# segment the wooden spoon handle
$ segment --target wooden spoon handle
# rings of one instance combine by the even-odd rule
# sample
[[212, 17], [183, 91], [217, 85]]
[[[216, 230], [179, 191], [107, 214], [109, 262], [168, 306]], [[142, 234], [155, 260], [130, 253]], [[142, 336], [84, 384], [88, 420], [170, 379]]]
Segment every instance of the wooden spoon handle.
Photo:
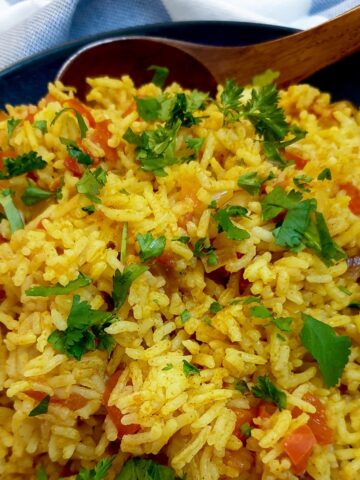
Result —
[[360, 6], [355, 8], [336, 18], [317, 27], [269, 42], [243, 47], [211, 47], [166, 40], [166, 43], [172, 43], [192, 55], [199, 60], [211, 71], [218, 82], [223, 82], [228, 78], [234, 78], [240, 83], [245, 84], [249, 82], [253, 75], [260, 73], [269, 68], [281, 72], [277, 84], [283, 86], [303, 80], [322, 68], [331, 64], [355, 52], [360, 50]]

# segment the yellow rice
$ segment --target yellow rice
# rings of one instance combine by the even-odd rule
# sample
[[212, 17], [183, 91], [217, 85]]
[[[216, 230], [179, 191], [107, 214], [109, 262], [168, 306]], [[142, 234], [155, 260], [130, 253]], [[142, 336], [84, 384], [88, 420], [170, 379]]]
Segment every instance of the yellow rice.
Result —
[[[134, 108], [134, 96], [159, 95], [160, 89], [151, 83], [137, 89], [126, 75], [121, 80], [106, 78], [89, 79], [88, 105], [95, 121], [109, 120], [109, 146], [116, 149], [118, 159], [113, 165], [101, 164], [109, 172], [95, 213], [89, 216], [81, 209], [90, 202], [76, 191], [77, 178], [63, 166], [67, 151], [58, 138], [79, 139], [78, 126], [71, 112], [65, 113], [51, 126], [52, 118], [75, 93], [58, 82], [49, 85], [49, 96], [36, 106], [7, 106], [8, 116], [0, 117], [0, 147], [8, 152], [7, 118], [24, 119], [14, 131], [10, 144], [18, 155], [35, 149], [49, 165], [38, 173], [38, 186], [54, 191], [64, 176], [63, 197], [59, 202], [52, 199], [27, 208], [18, 200], [27, 183], [25, 175], [0, 182], [0, 188], [11, 186], [27, 226], [11, 235], [7, 219], [0, 222], [0, 286], [7, 294], [0, 307], [0, 478], [4, 480], [34, 479], [37, 466], [43, 464], [51, 480], [58, 479], [64, 466], [75, 476], [81, 467], [92, 468], [101, 458], [117, 453], [108, 477], [112, 480], [128, 457], [163, 453], [178, 476], [186, 474], [187, 480], [247, 479], [286, 480], [296, 479], [283, 446], [284, 438], [306, 422], [315, 408], [301, 398], [308, 392], [319, 398], [326, 408], [328, 425], [335, 431], [332, 445], [315, 445], [306, 470], [314, 480], [352, 480], [360, 477], [360, 314], [345, 307], [360, 296], [360, 289], [343, 260], [328, 269], [309, 249], [296, 254], [276, 246], [271, 233], [274, 224], [262, 220], [259, 199], [236, 187], [238, 176], [254, 170], [264, 177], [273, 170], [278, 176], [266, 184], [268, 193], [278, 184], [291, 187], [293, 177], [300, 172], [312, 176], [311, 193], [324, 215], [333, 239], [353, 257], [360, 248], [360, 220], [348, 207], [350, 199], [340, 185], [349, 182], [360, 187], [360, 112], [346, 102], [331, 105], [329, 96], [308, 85], [293, 86], [281, 93], [281, 104], [290, 120], [308, 132], [305, 138], [286, 149], [308, 161], [302, 171], [293, 166], [281, 171], [267, 162], [252, 125], [246, 120], [224, 126], [223, 116], [213, 102], [205, 109], [203, 121], [186, 132], [206, 139], [196, 161], [169, 167], [165, 178], [141, 171], [133, 147], [122, 138], [129, 125], [137, 133], [148, 127]], [[124, 268], [118, 255], [124, 222], [128, 222], [128, 264], [139, 262], [135, 234], [149, 232], [167, 237], [166, 252], [175, 263], [169, 269], [159, 266], [144, 273], [132, 285], [126, 302], [119, 312], [119, 321], [108, 328], [117, 344], [109, 360], [106, 351], [87, 352], [79, 362], [53, 349], [46, 339], [52, 331], [65, 329], [73, 294], [43, 298], [25, 296], [25, 290], [34, 285], [67, 284], [81, 272], [93, 278], [93, 283], [77, 292], [96, 309], [106, 309], [103, 291], [111, 295], [113, 271]], [[337, 333], [351, 337], [353, 351], [341, 379], [342, 388], [325, 388], [316, 362], [308, 355], [299, 338], [302, 311], [334, 327]], [[233, 408], [249, 409], [249, 397], [232, 386], [238, 378], [254, 384], [259, 375], [269, 374], [275, 384], [287, 394], [287, 408], [266, 419], [258, 418], [246, 445], [234, 433], [236, 418]], [[187, 234], [193, 241], [209, 235], [226, 254], [221, 265], [231, 274], [227, 289], [207, 275], [208, 266], [194, 256], [191, 247], [171, 240]], [[213, 200], [246, 206], [251, 215], [237, 222], [251, 234], [248, 240], [235, 242], [218, 233], [207, 205]], [[257, 295], [276, 316], [294, 317], [293, 331], [279, 338], [275, 325], [264, 328], [264, 320], [251, 318], [248, 305], [230, 302], [240, 296], [239, 281], [241, 275], [251, 283], [246, 295]], [[117, 441], [117, 431], [101, 403], [107, 379], [119, 368], [123, 370], [108, 402], [122, 411], [124, 425], [138, 424], [142, 429]], [[33, 390], [62, 399], [64, 403], [49, 404], [48, 413], [34, 417], [27, 416], [37, 403], [24, 392]], [[201, 368], [200, 375], [184, 376], [183, 359]], [[47, 120], [48, 132], [43, 135], [30, 121], [29, 114], [36, 120]], [[88, 150], [100, 158], [105, 153], [97, 143], [86, 139]], [[65, 401], [75, 394], [86, 400], [76, 411]], [[326, 166], [332, 170], [332, 180], [322, 182], [315, 179]], [[209, 305], [217, 300], [224, 308], [209, 316]], [[192, 316], [184, 325], [179, 316], [186, 308]], [[202, 205], [202, 214], [190, 217], [195, 205]], [[295, 419], [290, 412], [295, 406], [303, 412]], [[179, 85], [170, 86], [168, 92], [181, 92]], [[337, 287], [345, 287], [353, 293], [350, 297]], [[172, 370], [163, 370], [170, 362]]]

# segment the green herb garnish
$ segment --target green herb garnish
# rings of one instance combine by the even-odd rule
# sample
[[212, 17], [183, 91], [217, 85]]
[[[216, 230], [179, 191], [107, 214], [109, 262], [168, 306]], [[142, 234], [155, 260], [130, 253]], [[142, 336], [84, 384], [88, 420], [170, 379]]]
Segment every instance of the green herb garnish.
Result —
[[5, 215], [9, 223], [11, 234], [18, 230], [24, 228], [24, 224], [20, 213], [17, 209], [13, 201], [12, 197], [12, 193], [10, 189], [2, 189], [0, 192], [0, 205], [3, 207]]
[[207, 263], [209, 266], [213, 266], [217, 265], [218, 261], [217, 256], [215, 250], [211, 245], [209, 239], [205, 238], [199, 238], [201, 239], [197, 240], [194, 246], [194, 256], [198, 258], [205, 257], [207, 258]]
[[186, 309], [180, 314], [180, 319], [182, 324], [186, 323], [191, 317], [191, 316], [190, 312]]
[[173, 364], [169, 363], [163, 368], [162, 367], [162, 371], [168, 371], [172, 369], [173, 368]]
[[250, 238], [250, 234], [245, 230], [238, 227], [231, 221], [231, 218], [244, 217], [248, 212], [246, 208], [241, 206], [233, 206], [233, 205], [218, 210], [216, 214], [215, 213], [214, 218], [218, 223], [218, 231], [220, 232], [224, 231], [230, 240], [242, 240]]
[[188, 377], [194, 375], [200, 374], [200, 370], [195, 366], [185, 360], [183, 360], [183, 371], [186, 377]]
[[16, 127], [21, 123], [21, 120], [19, 119], [9, 118], [7, 121], [7, 125], [8, 139], [10, 140]]
[[27, 296], [36, 296], [45, 297], [57, 295], [65, 295], [84, 287], [88, 286], [92, 283], [92, 279], [89, 277], [79, 272], [78, 278], [69, 282], [66, 286], [62, 286], [61, 284], [57, 283], [56, 285], [48, 287], [42, 286], [36, 286], [29, 289], [25, 292]]
[[250, 390], [247, 384], [244, 380], [237, 380], [235, 383], [235, 389], [239, 391], [244, 394], [245, 393], [250, 391]]
[[277, 388], [272, 382], [269, 377], [270, 376], [264, 375], [266, 376], [259, 376], [257, 380], [257, 384], [251, 388], [251, 393], [257, 398], [263, 399], [264, 401], [276, 404], [280, 411], [286, 408], [287, 404], [287, 398], [285, 393]]
[[88, 214], [89, 215], [93, 214], [94, 212], [95, 214], [95, 206], [93, 205], [88, 205], [86, 206], [81, 208], [81, 210], [82, 210]]
[[46, 395], [38, 404], [36, 407], [31, 410], [28, 416], [31, 417], [40, 415], [48, 412], [48, 407], [50, 399], [50, 395]]
[[26, 188], [21, 197], [23, 203], [28, 206], [31, 206], [36, 204], [53, 196], [53, 193], [42, 189], [29, 182], [28, 186]]
[[82, 468], [77, 476], [75, 480], [104, 480], [107, 475], [113, 463], [114, 457], [106, 457], [99, 461], [96, 466], [92, 469], [88, 469]]
[[151, 82], [155, 84], [157, 86], [161, 88], [163, 88], [167, 78], [169, 74], [169, 69], [166, 67], [156, 65], [152, 65], [147, 69], [149, 70], [153, 70], [154, 72], [153, 78], [152, 78]]
[[38, 129], [40, 130], [42, 134], [44, 134], [48, 132], [47, 126], [47, 122], [44, 120], [38, 120], [33, 123], [33, 127]]
[[76, 109], [68, 107], [64, 108], [58, 112], [56, 114], [50, 124], [52, 126], [63, 113], [71, 111], [74, 113], [79, 127], [81, 138], [85, 138], [88, 128], [82, 116]]
[[325, 180], [331, 180], [332, 178], [331, 170], [328, 168], [324, 168], [319, 174], [317, 178], [317, 179], [322, 181]]
[[300, 334], [300, 338], [303, 344], [311, 354], [317, 362], [326, 387], [330, 388], [337, 384], [349, 359], [351, 346], [351, 339], [347, 336], [338, 336], [332, 327], [322, 322], [307, 314], [302, 314], [303, 322], [303, 326]]
[[46, 167], [47, 163], [34, 151], [30, 151], [30, 152], [20, 155], [15, 158], [5, 157], [3, 158], [3, 162], [4, 170], [0, 172], [0, 180], [5, 179], [9, 179], [38, 169], [42, 169]]
[[115, 480], [185, 480], [185, 478], [181, 479], [175, 475], [174, 471], [170, 468], [159, 464], [150, 459], [146, 459], [138, 457], [133, 457], [126, 461], [120, 473], [116, 476]]
[[165, 248], [166, 242], [166, 236], [155, 237], [150, 233], [145, 233], [144, 235], [138, 234], [136, 235], [136, 239], [140, 247], [140, 259], [144, 262], [151, 259], [161, 256]]
[[308, 192], [311, 191], [307, 188], [308, 184], [314, 179], [312, 177], [304, 174], [300, 174], [302, 175], [295, 176], [293, 179], [293, 182], [294, 184], [299, 190]]
[[125, 302], [131, 286], [134, 281], [148, 269], [146, 265], [131, 264], [124, 268], [123, 272], [116, 270], [113, 277], [113, 290], [112, 297], [114, 302], [114, 306], [117, 311]]
[[39, 465], [36, 470], [36, 480], [48, 480], [48, 477], [46, 472], [43, 466], [44, 465]]
[[213, 301], [215, 302], [212, 302], [209, 309], [212, 314], [216, 314], [217, 313], [223, 308], [219, 302]]
[[92, 171], [87, 168], [83, 174], [81, 178], [76, 184], [76, 188], [79, 194], [84, 194], [88, 198], [94, 203], [101, 203], [101, 200], [97, 196], [104, 185], [106, 184], [107, 178], [105, 170], [102, 169], [102, 167], [98, 167], [97, 169]]
[[266, 85], [268, 85], [273, 84], [276, 79], [280, 76], [280, 72], [276, 71], [273, 71], [272, 69], [268, 69], [263, 72], [259, 74], [254, 76], [252, 79], [252, 84], [253, 86], [262, 87]]
[[123, 226], [121, 238], [120, 256], [120, 260], [124, 265], [125, 263], [127, 251], [127, 247], [128, 229], [128, 224], [126, 221]]
[[60, 138], [60, 142], [64, 145], [65, 145], [68, 153], [70, 157], [74, 159], [80, 164], [86, 165], [88, 166], [93, 164], [93, 161], [90, 156], [79, 148], [74, 141], [61, 137]]

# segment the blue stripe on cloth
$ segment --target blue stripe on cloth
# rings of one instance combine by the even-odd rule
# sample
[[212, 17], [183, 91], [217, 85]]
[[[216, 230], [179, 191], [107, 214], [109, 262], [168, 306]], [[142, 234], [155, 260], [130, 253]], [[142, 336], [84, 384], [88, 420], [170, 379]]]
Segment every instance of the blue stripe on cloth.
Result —
[[70, 39], [124, 27], [161, 22], [170, 21], [171, 19], [160, 0], [80, 0], [75, 12], [69, 35]]
[[350, 9], [360, 5], [360, 0], [314, 0], [310, 11], [310, 15], [317, 14], [323, 14], [326, 18], [331, 18], [344, 12]]
[[338, 1], [340, 0], [313, 0], [313, 1], [309, 14], [318, 14], [327, 9], [337, 4], [342, 3]]

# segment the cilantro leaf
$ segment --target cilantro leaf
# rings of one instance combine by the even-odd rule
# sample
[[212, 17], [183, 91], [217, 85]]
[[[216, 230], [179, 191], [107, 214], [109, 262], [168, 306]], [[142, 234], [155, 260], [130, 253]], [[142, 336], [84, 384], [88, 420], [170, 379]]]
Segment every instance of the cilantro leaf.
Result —
[[40, 130], [42, 134], [44, 134], [48, 132], [47, 126], [47, 122], [44, 120], [38, 120], [33, 123], [33, 127], [38, 129]]
[[144, 265], [132, 264], [125, 267], [122, 273], [117, 269], [114, 274], [113, 279], [113, 290], [112, 297], [114, 302], [114, 306], [117, 311], [125, 302], [130, 288], [132, 283], [141, 275], [148, 270], [148, 267]]
[[163, 88], [167, 78], [169, 74], [169, 69], [166, 67], [156, 65], [152, 65], [147, 69], [149, 70], [153, 70], [154, 72], [153, 78], [152, 78], [151, 82], [155, 84], [157, 86], [161, 88]]
[[187, 322], [191, 317], [191, 316], [190, 312], [186, 309], [180, 314], [181, 323], [183, 324]]
[[331, 180], [332, 178], [331, 170], [328, 168], [324, 168], [319, 174], [317, 178], [317, 179], [322, 181], [325, 180]]
[[276, 79], [280, 76], [280, 72], [276, 71], [271, 70], [273, 69], [268, 69], [263, 72], [257, 75], [253, 76], [252, 80], [252, 84], [253, 86], [264, 87], [262, 86], [273, 84]]
[[87, 206], [80, 208], [89, 215], [93, 214], [94, 212], [95, 214], [95, 206], [93, 205], [87, 205]]
[[172, 240], [173, 241], [177, 241], [182, 243], [186, 245], [190, 242], [190, 237], [188, 236], [181, 236], [177, 238]]
[[360, 301], [355, 301], [351, 302], [348, 306], [350, 308], [356, 309], [360, 309]]
[[344, 286], [338, 286], [338, 289], [342, 292], [348, 296], [351, 296], [352, 294], [352, 292]]
[[302, 193], [292, 190], [287, 194], [283, 188], [278, 186], [276, 187], [268, 194], [261, 200], [262, 212], [262, 216], [265, 221], [270, 220], [275, 217], [279, 214], [284, 210], [288, 210], [294, 207], [296, 207], [302, 198]]
[[265, 375], [266, 376], [259, 376], [257, 380], [257, 384], [252, 387], [251, 390], [252, 394], [257, 398], [260, 398], [267, 402], [273, 403], [277, 405], [280, 411], [286, 408], [287, 404], [287, 398], [285, 393], [277, 388], [270, 380], [269, 376]]
[[200, 370], [195, 366], [185, 360], [183, 360], [183, 371], [186, 377], [188, 377], [194, 375], [200, 374]]
[[[89, 351], [99, 349], [111, 351], [114, 343], [110, 335], [107, 334], [103, 331], [114, 321], [114, 314], [108, 312], [93, 310], [87, 301], [80, 301], [80, 296], [75, 294], [67, 322], [67, 327], [64, 331], [56, 330], [49, 335], [48, 340], [55, 350], [65, 353], [70, 358], [81, 359], [82, 355]], [[100, 336], [103, 342], [98, 342]]]
[[250, 238], [250, 234], [245, 230], [240, 228], [233, 224], [230, 218], [235, 217], [241, 217], [246, 216], [248, 211], [245, 207], [237, 206], [229, 206], [218, 210], [216, 214], [215, 213], [214, 218], [218, 223], [218, 231], [220, 232], [224, 231], [230, 240], [242, 240]]
[[247, 438], [251, 436], [251, 431], [252, 429], [249, 423], [247, 422], [243, 424], [242, 424], [240, 428], [240, 432]]
[[30, 152], [20, 155], [15, 158], [5, 157], [3, 159], [3, 164], [5, 171], [0, 171], [0, 179], [9, 179], [37, 169], [42, 169], [46, 167], [47, 163], [34, 151], [30, 151]]
[[79, 148], [76, 144], [76, 143], [71, 140], [61, 137], [60, 138], [60, 142], [64, 145], [66, 146], [67, 151], [70, 156], [71, 157], [75, 159], [78, 163], [85, 165], [92, 165], [93, 161], [90, 156]]
[[24, 224], [21, 216], [19, 212], [14, 204], [12, 197], [12, 193], [10, 189], [2, 189], [0, 192], [0, 204], [3, 208], [5, 214], [10, 226], [11, 234], [18, 230], [24, 228]]
[[82, 468], [77, 476], [75, 480], [104, 480], [111, 467], [114, 459], [114, 457], [106, 457], [98, 462], [94, 469], [88, 469]]
[[312, 177], [304, 174], [300, 174], [302, 175], [295, 176], [293, 179], [293, 182], [296, 187], [300, 190], [308, 192], [311, 191], [307, 188], [309, 181], [310, 183], [313, 179]]
[[351, 346], [351, 339], [347, 336], [338, 336], [332, 327], [322, 322], [307, 314], [302, 314], [303, 322], [303, 326], [300, 334], [300, 338], [304, 346], [311, 354], [317, 362], [326, 387], [330, 388], [336, 385], [341, 377], [344, 369], [349, 359]]
[[120, 261], [124, 264], [126, 259], [127, 249], [128, 228], [128, 224], [126, 221], [123, 226], [121, 238], [120, 257]]
[[76, 188], [78, 193], [86, 195], [93, 203], [101, 203], [101, 200], [97, 196], [102, 188], [106, 183], [107, 179], [105, 170], [102, 169], [102, 167], [98, 167], [97, 169], [92, 171], [87, 168], [83, 174], [81, 178], [76, 184]]
[[210, 209], [216, 209], [218, 208], [216, 200], [212, 200], [209, 204], [207, 208]]
[[54, 125], [57, 120], [63, 113], [71, 111], [74, 113], [79, 127], [81, 138], [85, 138], [88, 128], [82, 116], [75, 108], [67, 107], [65, 108], [64, 108], [58, 112], [56, 114], [51, 122], [50, 126]]
[[258, 176], [256, 172], [248, 172], [238, 178], [237, 185], [252, 195], [259, 195], [261, 192], [261, 188], [264, 181]]
[[185, 142], [188, 148], [194, 150], [194, 156], [197, 156], [201, 147], [203, 144], [205, 140], [205, 138], [186, 137], [185, 140]]
[[48, 412], [48, 407], [50, 399], [50, 397], [51, 396], [47, 395], [38, 403], [38, 405], [32, 409], [28, 415], [30, 417], [37, 416]]
[[133, 457], [126, 461], [121, 471], [114, 480], [180, 480], [177, 476], [176, 478], [174, 471], [170, 468], [156, 463], [150, 459], [146, 459], [139, 457]]
[[34, 205], [53, 196], [53, 193], [42, 189], [33, 184], [29, 182], [28, 186], [26, 188], [21, 197], [22, 201], [25, 205], [30, 206]]
[[260, 297], [256, 296], [250, 296], [246, 298], [243, 302], [244, 305], [249, 304], [254, 302], [259, 303], [261, 302]]
[[216, 314], [217, 313], [223, 308], [219, 302], [213, 301], [215, 302], [212, 302], [209, 309], [212, 314]]
[[21, 120], [19, 119], [9, 118], [7, 121], [7, 125], [8, 139], [10, 140], [16, 127], [21, 123]]
[[36, 471], [36, 480], [48, 480], [48, 477], [44, 468], [43, 465], [40, 464], [37, 468]]
[[155, 237], [150, 233], [145, 233], [144, 235], [140, 234], [136, 234], [136, 239], [140, 247], [140, 259], [144, 262], [153, 258], [159, 257], [163, 253], [166, 243], [166, 236]]
[[316, 200], [312, 199], [308, 199], [300, 202], [295, 206], [293, 208], [289, 209], [281, 226], [275, 229], [273, 233], [277, 245], [290, 248], [296, 251], [300, 247], [302, 246], [303, 236], [309, 226], [310, 220], [310, 214], [316, 210]]
[[226, 80], [223, 91], [220, 98], [221, 102], [220, 110], [221, 110], [227, 122], [233, 122], [239, 119], [239, 112], [242, 108], [241, 99], [243, 94], [244, 88], [239, 86], [233, 79], [229, 80]]
[[240, 391], [241, 393], [245, 393], [250, 391], [250, 390], [247, 384], [244, 380], [237, 380], [234, 385], [236, 390]]
[[92, 283], [92, 279], [89, 277], [81, 273], [80, 272], [78, 278], [69, 282], [66, 286], [62, 286], [62, 285], [58, 283], [53, 286], [48, 287], [42, 286], [36, 286], [26, 290], [25, 292], [27, 296], [39, 296], [44, 297], [56, 295], [63, 295], [71, 293], [76, 290], [80, 288], [86, 287]]
[[203, 257], [207, 257], [207, 263], [209, 266], [213, 266], [217, 265], [218, 261], [217, 256], [215, 250], [211, 245], [209, 239], [205, 238], [199, 238], [201, 239], [197, 240], [194, 246], [194, 250], [193, 252], [195, 257], [199, 258]]
[[265, 306], [261, 305], [256, 305], [258, 306], [251, 307], [250, 310], [250, 314], [253, 316], [260, 318], [268, 318], [272, 317], [272, 314], [271, 313]]
[[274, 323], [277, 328], [282, 331], [289, 333], [291, 332], [291, 324], [293, 320], [291, 317], [281, 317], [277, 318], [273, 317], [272, 319], [272, 323]]

